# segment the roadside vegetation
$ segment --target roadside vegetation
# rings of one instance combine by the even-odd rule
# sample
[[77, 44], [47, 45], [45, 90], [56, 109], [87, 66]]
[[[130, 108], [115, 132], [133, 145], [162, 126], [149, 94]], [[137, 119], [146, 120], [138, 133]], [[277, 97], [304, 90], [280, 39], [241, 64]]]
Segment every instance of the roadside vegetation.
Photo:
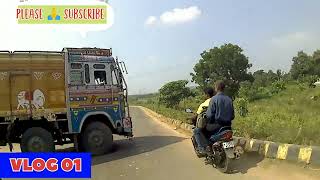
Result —
[[187, 122], [190, 115], [184, 112], [185, 108], [190, 108], [195, 111], [204, 98], [202, 94], [202, 89], [213, 85], [216, 80], [224, 80], [227, 85], [227, 89], [226, 93], [234, 99], [234, 105], [237, 113], [233, 124], [233, 128], [236, 136], [240, 136], [284, 143], [291, 143], [305, 145], [320, 145], [320, 139], [318, 138], [320, 133], [320, 87], [317, 87], [313, 84], [320, 78], [320, 50], [315, 51], [311, 56], [303, 52], [298, 52], [296, 56], [292, 58], [292, 65], [289, 72], [284, 72], [280, 70], [274, 71], [270, 70], [268, 71], [260, 70], [250, 73], [251, 64], [238, 45], [227, 44], [220, 47], [215, 47], [201, 54], [201, 58], [194, 68], [194, 72], [191, 73], [192, 81], [200, 85], [195, 88], [191, 88], [187, 87], [188, 81], [182, 80], [170, 82], [161, 87], [157, 93], [145, 95], [137, 95], [128, 97], [132, 104], [144, 106], [153, 110], [165, 116]]

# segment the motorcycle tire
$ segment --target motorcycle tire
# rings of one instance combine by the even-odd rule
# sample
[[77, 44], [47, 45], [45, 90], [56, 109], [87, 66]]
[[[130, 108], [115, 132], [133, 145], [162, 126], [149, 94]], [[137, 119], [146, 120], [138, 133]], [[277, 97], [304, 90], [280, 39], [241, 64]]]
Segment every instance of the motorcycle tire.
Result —
[[230, 171], [230, 166], [232, 159], [228, 158], [225, 153], [224, 151], [221, 155], [223, 156], [220, 162], [218, 163], [220, 164], [216, 164], [216, 167], [220, 172], [225, 173], [229, 173]]
[[191, 139], [194, 149], [195, 152], [198, 158], [200, 158], [204, 156], [200, 154], [197, 149], [197, 144], [195, 140], [194, 136], [192, 136]]

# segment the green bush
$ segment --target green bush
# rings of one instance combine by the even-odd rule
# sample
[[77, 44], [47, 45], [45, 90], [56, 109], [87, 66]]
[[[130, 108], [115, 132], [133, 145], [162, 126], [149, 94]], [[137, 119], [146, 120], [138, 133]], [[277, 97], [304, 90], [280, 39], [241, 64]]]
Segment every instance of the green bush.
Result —
[[318, 78], [319, 80], [319, 76], [315, 75], [304, 75], [306, 76], [302, 76], [298, 79], [298, 83], [299, 82], [306, 85], [307, 86], [311, 88], [314, 88], [315, 87], [314, 83], [317, 82]]
[[282, 91], [286, 89], [286, 85], [284, 81], [276, 81], [272, 83], [270, 90], [271, 95], [277, 94]]
[[258, 87], [251, 83], [247, 81], [242, 83], [241, 84], [239, 91], [238, 97], [240, 98], [244, 98], [251, 102], [252, 101], [253, 101], [270, 97], [269, 92], [265, 87]]
[[246, 81], [241, 83], [240, 84], [240, 89], [239, 87], [238, 97], [243, 98], [247, 98], [247, 99], [251, 96], [253, 95], [252, 87], [252, 83], [248, 81]]
[[306, 88], [305, 84], [301, 83], [300, 84], [299, 82], [298, 87], [300, 91], [304, 91]]
[[243, 98], [237, 98], [234, 103], [235, 104], [235, 108], [238, 114], [242, 117], [246, 117], [248, 113], [248, 103], [249, 103], [247, 99]]

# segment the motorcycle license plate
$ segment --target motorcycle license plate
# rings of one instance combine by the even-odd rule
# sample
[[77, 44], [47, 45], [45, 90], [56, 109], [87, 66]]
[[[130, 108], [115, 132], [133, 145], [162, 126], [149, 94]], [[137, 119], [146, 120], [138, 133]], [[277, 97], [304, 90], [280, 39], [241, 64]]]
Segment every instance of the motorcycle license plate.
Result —
[[233, 148], [234, 146], [234, 142], [232, 141], [228, 141], [230, 142], [223, 142], [223, 147], [224, 149]]

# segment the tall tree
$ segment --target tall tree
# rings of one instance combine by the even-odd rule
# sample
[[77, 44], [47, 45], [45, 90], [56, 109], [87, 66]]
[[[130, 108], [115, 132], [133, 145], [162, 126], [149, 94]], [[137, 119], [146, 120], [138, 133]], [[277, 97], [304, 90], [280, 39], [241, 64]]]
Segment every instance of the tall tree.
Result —
[[159, 90], [159, 102], [167, 107], [173, 107], [177, 106], [180, 102], [183, 99], [192, 95], [192, 93], [189, 87], [187, 87], [185, 86], [189, 83], [188, 82], [187, 80], [179, 80], [177, 81], [173, 81], [166, 84], [162, 86]]
[[237, 45], [230, 44], [226, 44], [219, 47], [215, 47], [207, 51], [201, 52], [201, 58], [197, 64], [193, 67], [194, 73], [191, 73], [192, 81], [200, 85], [200, 87], [205, 87], [212, 84], [218, 80], [224, 80], [227, 86], [226, 89], [226, 93], [231, 96], [235, 97], [238, 91], [240, 86], [240, 82], [247, 81], [245, 80], [253, 81], [252, 75], [248, 73], [248, 69], [252, 66], [249, 62], [247, 57], [243, 54], [243, 50]]
[[254, 80], [253, 85], [257, 87], [266, 87], [268, 85], [267, 78], [267, 74], [268, 73], [264, 72], [264, 70], [258, 70], [253, 73]]
[[313, 71], [314, 75], [320, 76], [320, 50], [317, 50], [313, 53], [313, 57], [312, 55], [314, 65], [313, 66]]
[[292, 61], [293, 61], [290, 72], [293, 79], [297, 79], [306, 75], [310, 75], [314, 74], [314, 68], [313, 70], [314, 63], [311, 56], [310, 56], [304, 52], [303, 51], [299, 51], [297, 55], [298, 56], [293, 57]]

